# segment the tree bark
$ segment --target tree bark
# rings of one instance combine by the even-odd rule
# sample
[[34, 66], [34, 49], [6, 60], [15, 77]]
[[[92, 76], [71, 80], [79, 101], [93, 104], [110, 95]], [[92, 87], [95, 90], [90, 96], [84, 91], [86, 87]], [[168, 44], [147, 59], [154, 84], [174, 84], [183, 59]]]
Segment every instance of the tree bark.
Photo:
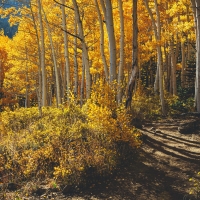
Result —
[[104, 51], [104, 34], [103, 23], [101, 14], [97, 0], [94, 0], [97, 11], [98, 16], [99, 20], [100, 32], [100, 47], [101, 55], [104, 67], [105, 77], [107, 82], [109, 80], [109, 76], [108, 67]]
[[69, 97], [70, 85], [70, 72], [69, 57], [68, 42], [68, 38], [66, 22], [66, 17], [64, 3], [65, 5], [65, 0], [62, 0], [62, 5], [63, 3], [62, 10], [62, 24], [64, 32], [64, 47], [65, 63], [65, 73], [63, 73], [67, 76], [65, 77], [64, 78], [64, 88], [63, 86], [64, 92], [63, 91], [65, 97], [65, 87], [67, 90], [67, 101], [69, 101]]
[[196, 108], [197, 112], [200, 113], [200, 2], [199, 0], [195, 0], [195, 5], [196, 13], [195, 11], [196, 16], [195, 14], [196, 28], [196, 77], [195, 92]]
[[37, 84], [36, 87], [36, 92], [38, 100], [38, 108], [40, 118], [42, 115], [41, 101], [42, 95], [42, 84], [41, 69], [41, 56], [40, 41], [38, 32], [36, 23], [34, 15], [32, 8], [32, 5], [30, 0], [30, 7], [32, 19], [33, 20], [33, 24], [35, 32], [36, 38], [38, 49], [38, 58], [39, 62], [37, 63], [39, 63], [38, 68], [38, 90], [37, 88]]
[[133, 7], [133, 11], [132, 15], [133, 19], [133, 46], [132, 63], [132, 69], [128, 85], [127, 97], [126, 102], [126, 108], [130, 107], [131, 105], [132, 98], [133, 94], [133, 90], [135, 89], [136, 82], [138, 71], [138, 21], [137, 10], [137, 6], [138, 0], [133, 0], [132, 3]]
[[54, 47], [53, 42], [51, 31], [48, 21], [46, 17], [46, 15], [43, 9], [44, 16], [45, 22], [46, 20], [47, 27], [47, 31], [50, 43], [52, 56], [53, 60], [55, 74], [56, 84], [56, 92], [57, 106], [58, 106], [62, 103], [61, 98], [60, 83], [59, 71], [58, 69], [56, 55]]
[[151, 10], [148, 4], [148, 0], [144, 0], [145, 5], [147, 9], [151, 19], [154, 31], [155, 38], [158, 43], [157, 46], [157, 72], [159, 76], [159, 88], [160, 98], [162, 113], [164, 115], [166, 115], [165, 105], [164, 101], [164, 97], [163, 80], [163, 73], [162, 58], [161, 43], [160, 45], [161, 35], [161, 30], [160, 19], [160, 15], [158, 7], [157, 0], [154, 0], [156, 15], [156, 23], [155, 21]]
[[[77, 37], [74, 37], [74, 96], [77, 97], [78, 95], [78, 65], [77, 58], [78, 54], [77, 49]], [[77, 33], [77, 23], [75, 19], [74, 21], [74, 30], [76, 36]], [[83, 72], [84, 74], [84, 71]]]
[[[157, 48], [158, 56], [158, 60], [159, 76], [159, 85], [160, 99], [162, 111], [163, 116], [164, 115], [166, 115], [165, 105], [164, 101], [164, 97], [163, 80], [163, 74], [162, 57], [161, 44], [158, 44]], [[156, 19], [157, 25], [157, 41], [160, 42], [161, 38], [161, 29], [160, 18], [160, 14], [158, 8], [157, 0], [154, 0], [156, 12], [156, 17], [157, 21]]]
[[119, 9], [120, 19], [120, 59], [119, 63], [118, 80], [118, 103], [121, 103], [122, 101], [122, 86], [124, 73], [123, 69], [124, 71], [124, 21], [123, 6], [123, 2], [122, 0], [118, 0]]
[[173, 95], [177, 95], [177, 89], [176, 74], [176, 53], [174, 51], [174, 42], [172, 41], [170, 41], [170, 48], [171, 64], [171, 71], [172, 87], [172, 93]]
[[111, 0], [105, 0], [106, 10], [106, 24], [108, 32], [109, 44], [110, 63], [110, 82], [114, 82], [112, 81], [116, 80], [116, 43], [114, 31], [113, 14], [112, 9], [112, 5]]
[[185, 84], [186, 76], [185, 78], [186, 74], [186, 58], [185, 60], [186, 56], [185, 51], [185, 45], [183, 41], [181, 44], [181, 50], [182, 58], [182, 62], [181, 77], [181, 87], [184, 88], [185, 88]]
[[80, 16], [78, 5], [76, 0], [72, 0], [74, 8], [76, 20], [77, 20], [78, 27], [79, 33], [79, 35], [81, 39], [82, 44], [83, 60], [84, 65], [85, 69], [86, 79], [86, 98], [89, 99], [90, 97], [91, 90], [90, 69], [89, 62], [88, 49], [86, 44], [84, 35], [82, 22]]
[[40, 63], [42, 71], [42, 76], [41, 74], [42, 78], [42, 106], [47, 106], [47, 79], [45, 63], [45, 51], [44, 34], [43, 24], [42, 15], [42, 7], [41, 0], [37, 0], [38, 6], [38, 16], [39, 20], [40, 34], [40, 44], [41, 54], [40, 59], [41, 57], [41, 63]]

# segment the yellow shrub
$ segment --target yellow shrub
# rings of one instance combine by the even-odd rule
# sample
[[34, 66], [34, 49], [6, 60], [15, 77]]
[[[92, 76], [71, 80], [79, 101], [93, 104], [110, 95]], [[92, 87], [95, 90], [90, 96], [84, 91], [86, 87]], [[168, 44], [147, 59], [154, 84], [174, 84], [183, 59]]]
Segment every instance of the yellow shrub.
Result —
[[134, 148], [140, 146], [140, 140], [138, 140], [139, 132], [133, 127], [128, 126], [130, 119], [123, 107], [118, 108], [114, 98], [115, 91], [107, 85], [105, 90], [97, 90], [93, 92], [91, 97], [82, 108], [72, 103], [68, 107], [62, 106], [60, 108], [48, 107], [42, 108], [43, 116], [39, 117], [37, 108], [31, 108], [27, 109], [23, 108], [18, 109], [13, 112], [7, 111], [1, 113], [2, 121], [5, 131], [1, 134], [0, 149], [0, 167], [0, 174], [12, 174], [12, 178], [16, 180], [25, 179], [29, 179], [35, 177], [42, 179], [48, 177], [53, 177], [66, 183], [70, 184], [79, 183], [87, 169], [91, 167], [95, 168], [99, 173], [108, 172], [114, 168], [116, 164], [118, 155], [116, 145], [117, 142], [125, 142]]

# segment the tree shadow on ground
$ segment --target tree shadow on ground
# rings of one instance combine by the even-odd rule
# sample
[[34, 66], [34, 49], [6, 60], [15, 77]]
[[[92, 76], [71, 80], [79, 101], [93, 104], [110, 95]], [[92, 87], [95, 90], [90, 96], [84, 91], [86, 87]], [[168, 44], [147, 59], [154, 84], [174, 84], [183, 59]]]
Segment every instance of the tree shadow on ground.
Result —
[[[171, 132], [171, 129], [165, 132], [167, 129], [168, 123], [163, 124], [161, 123], [156, 127], [163, 127], [162, 131], [154, 133], [148, 129], [142, 130], [145, 136], [144, 138], [144, 142], [141, 148], [129, 152], [126, 156], [122, 157], [120, 164], [114, 172], [108, 176], [98, 176], [96, 175], [92, 176], [92, 172], [85, 183], [69, 190], [64, 191], [64, 187], [62, 192], [58, 192], [54, 198], [56, 200], [102, 200], [106, 199], [121, 200], [188, 200], [198, 200], [193, 197], [188, 195], [188, 188], [191, 186], [188, 180], [190, 177], [194, 175], [195, 171], [199, 171], [200, 161], [199, 146], [200, 148], [200, 140], [192, 141], [186, 138], [178, 137], [181, 135], [177, 132]], [[41, 199], [41, 197], [36, 197], [33, 199]], [[196, 148], [196, 152], [192, 150]]]
[[[102, 178], [94, 178], [89, 185], [84, 188], [80, 188], [76, 191], [76, 195], [85, 199], [114, 199], [119, 200], [123, 199], [138, 200], [177, 200], [196, 199], [191, 196], [189, 198], [183, 188], [185, 184], [188, 180], [184, 180], [182, 176], [177, 176], [177, 174], [182, 173], [178, 166], [171, 166], [169, 162], [158, 159], [152, 154], [148, 153], [142, 147], [135, 155], [131, 155], [125, 160], [123, 162], [112, 177]], [[161, 140], [157, 140], [154, 138], [147, 136], [144, 144], [145, 148], [150, 148], [156, 151], [161, 152], [172, 158], [178, 159], [182, 164], [186, 163], [190, 163], [191, 166], [191, 170], [195, 170], [195, 168], [200, 162], [198, 154], [192, 154], [188, 151], [175, 147], [171, 147]], [[66, 195], [66, 197], [70, 198], [70, 195]], [[168, 171], [173, 172], [169, 175]], [[75, 195], [72, 193], [71, 197]], [[192, 165], [195, 164], [194, 168]], [[168, 138], [169, 140], [172, 138]], [[163, 168], [160, 166], [164, 166]]]

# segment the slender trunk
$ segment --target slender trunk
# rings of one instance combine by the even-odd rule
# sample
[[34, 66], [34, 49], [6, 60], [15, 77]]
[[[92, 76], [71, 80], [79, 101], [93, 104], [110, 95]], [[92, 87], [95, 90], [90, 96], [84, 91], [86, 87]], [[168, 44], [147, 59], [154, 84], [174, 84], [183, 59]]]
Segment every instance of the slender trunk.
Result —
[[[153, 27], [154, 33], [156, 39], [157, 41], [158, 32], [155, 20], [153, 16], [153, 14], [148, 4], [148, 0], [144, 0], [145, 5], [151, 19]], [[157, 62], [157, 67], [155, 79], [154, 86], [154, 92], [157, 93], [158, 93], [159, 89], [159, 67]]]
[[116, 44], [114, 30], [113, 15], [112, 8], [112, 4], [111, 0], [105, 0], [106, 10], [106, 23], [108, 34], [109, 42], [109, 46], [110, 64], [110, 70], [109, 72], [110, 82], [114, 82], [112, 81], [116, 80]]
[[64, 32], [64, 47], [65, 63], [65, 73], [63, 73], [67, 76], [63, 78], [65, 79], [64, 80], [63, 82], [65, 83], [63, 88], [64, 90], [63, 92], [65, 97], [65, 86], [67, 89], [67, 101], [69, 101], [69, 97], [70, 83], [70, 73], [69, 58], [68, 41], [67, 27], [66, 24], [66, 17], [64, 3], [65, 5], [65, 0], [62, 0], [62, 5], [63, 3], [62, 10], [62, 24]]
[[84, 74], [85, 70], [85, 67], [83, 62], [82, 69], [82, 77], [81, 82], [81, 86], [80, 90], [81, 88], [80, 95], [80, 101], [81, 107], [83, 105], [84, 93], [84, 86], [85, 72]]
[[30, 2], [30, 7], [32, 19], [33, 20], [33, 24], [35, 32], [36, 38], [38, 49], [38, 64], [39, 62], [38, 67], [38, 90], [37, 88], [37, 84], [36, 87], [36, 92], [38, 100], [38, 108], [40, 118], [42, 115], [41, 101], [42, 93], [42, 84], [41, 69], [41, 54], [40, 43], [39, 36], [36, 23], [35, 18], [33, 13], [31, 1]]
[[166, 43], [164, 47], [165, 62], [165, 67], [164, 71], [166, 71], [166, 76], [164, 78], [165, 88], [167, 92], [169, 87], [168, 82], [169, 84], [168, 75], [168, 65], [169, 67], [168, 58], [168, 54], [166, 50]]
[[195, 95], [196, 109], [199, 114], [200, 112], [200, 2], [199, 0], [195, 0], [195, 8], [196, 10], [195, 14], [196, 28], [196, 78], [195, 83], [196, 81], [195, 86]]
[[118, 0], [119, 9], [120, 19], [120, 61], [119, 65], [118, 80], [118, 88], [119, 86], [118, 95], [118, 103], [121, 103], [122, 101], [122, 86], [124, 71], [123, 72], [124, 68], [124, 23], [123, 6], [123, 2], [122, 0]]
[[88, 99], [90, 98], [91, 88], [91, 82], [89, 61], [88, 50], [85, 40], [83, 29], [82, 21], [81, 20], [79, 10], [77, 3], [77, 1], [76, 0], [72, 0], [75, 12], [75, 14], [76, 20], [78, 25], [79, 35], [81, 39], [82, 44], [83, 60], [84, 65], [85, 69], [86, 79], [86, 98]]
[[[159, 92], [159, 67], [157, 67], [156, 72], [154, 84], [154, 91], [157, 95]], [[157, 57], [157, 59], [158, 59], [158, 58]]]
[[[77, 49], [77, 37], [74, 37], [74, 96], [77, 97], [78, 95], [78, 65], [77, 58], [78, 54]], [[75, 19], [74, 23], [75, 35], [77, 34], [77, 24]]]
[[[196, 6], [196, 0], [191, 0], [192, 7], [193, 11], [194, 20], [194, 24], [196, 28], [195, 27], [196, 42], [196, 50], [197, 48], [197, 26], [196, 11], [197, 13]], [[194, 99], [195, 101], [194, 106], [196, 109], [197, 105], [197, 92], [198, 94], [197, 86], [197, 82], [196, 81], [197, 81], [195, 77], [195, 93]], [[196, 58], [197, 56], [197, 51], [196, 53]], [[197, 61], [197, 58], [196, 59]], [[196, 64], [197, 66], [197, 63]]]
[[60, 83], [59, 72], [57, 64], [55, 51], [52, 38], [51, 30], [47, 19], [44, 11], [43, 9], [44, 17], [44, 18], [46, 22], [47, 26], [47, 30], [50, 43], [52, 56], [53, 60], [55, 74], [56, 84], [56, 92], [57, 102], [57, 106], [61, 104], [62, 102], [61, 103], [61, 98]]
[[26, 76], [26, 86], [25, 101], [25, 106], [26, 108], [30, 107], [29, 91], [30, 85], [29, 87], [29, 83], [28, 68], [27, 62], [28, 60], [28, 52], [26, 47], [26, 71], [25, 76], [26, 74], [25, 78]]
[[174, 44], [172, 40], [170, 43], [170, 48], [171, 64], [171, 71], [172, 87], [172, 93], [173, 95], [177, 95], [177, 91], [176, 76], [176, 56], [174, 50]]
[[[163, 72], [162, 59], [162, 55], [161, 46], [159, 43], [157, 47], [158, 55], [158, 59], [159, 75], [159, 85], [160, 99], [162, 111], [163, 116], [164, 115], [166, 115], [165, 105], [164, 98], [163, 80]], [[161, 32], [160, 17], [160, 13], [158, 9], [158, 7], [157, 0], [154, 0], [156, 12], [157, 30], [157, 41], [160, 41], [161, 39]]]
[[186, 59], [185, 52], [185, 45], [183, 41], [181, 44], [181, 50], [182, 58], [182, 62], [181, 77], [181, 87], [184, 88], [185, 88], [185, 83], [186, 69], [185, 71], [186, 65], [186, 61], [185, 57]]
[[[163, 79], [163, 71], [162, 60], [162, 56], [161, 45], [159, 44], [157, 44], [157, 71], [159, 78], [159, 88], [160, 98], [162, 113], [164, 116], [166, 113], [164, 99]], [[152, 11], [151, 10], [148, 4], [148, 0], [144, 0], [144, 2], [150, 16], [154, 30], [155, 38], [157, 42], [160, 42], [161, 38], [161, 32], [160, 17], [160, 13], [158, 9], [158, 7], [157, 0], [154, 0], [156, 15], [156, 22], [155, 22]]]
[[138, 28], [137, 5], [138, 0], [133, 0], [132, 3], [133, 7], [133, 11], [132, 15], [133, 19], [133, 46], [132, 63], [132, 69], [128, 85], [127, 97], [126, 102], [126, 108], [130, 107], [131, 105], [132, 98], [133, 94], [133, 90], [134, 90], [136, 86], [136, 82], [138, 70]]
[[97, 0], [94, 0], [96, 9], [97, 9], [98, 18], [99, 18], [100, 34], [100, 48], [102, 60], [103, 61], [105, 76], [107, 82], [109, 78], [109, 76], [108, 67], [104, 51], [104, 34], [103, 23], [101, 14], [99, 6]]
[[37, 0], [38, 4], [38, 14], [40, 30], [40, 42], [41, 54], [40, 59], [41, 57], [41, 63], [40, 63], [42, 71], [42, 76], [41, 74], [42, 78], [42, 106], [47, 106], [47, 79], [45, 63], [45, 51], [44, 34], [43, 24], [42, 15], [42, 7], [41, 0]]

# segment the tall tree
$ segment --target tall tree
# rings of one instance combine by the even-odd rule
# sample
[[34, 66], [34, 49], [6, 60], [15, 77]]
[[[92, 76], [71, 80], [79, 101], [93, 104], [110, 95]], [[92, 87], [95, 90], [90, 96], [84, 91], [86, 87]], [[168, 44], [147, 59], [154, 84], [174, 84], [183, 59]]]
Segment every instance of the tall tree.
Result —
[[65, 2], [66, 1], [62, 0], [62, 4], [64, 5], [61, 6], [62, 12], [62, 24], [64, 32], [64, 49], [65, 61], [64, 78], [64, 83], [63, 92], [65, 96], [65, 88], [67, 88], [67, 99], [69, 102], [69, 98], [70, 82], [70, 74], [69, 57], [69, 53], [68, 42], [68, 38], [66, 22], [66, 17], [65, 8], [64, 4], [65, 6]]
[[124, 68], [123, 70], [124, 66], [124, 21], [123, 6], [123, 2], [122, 0], [118, 0], [119, 7], [120, 23], [120, 59], [119, 63], [118, 78], [118, 102], [121, 103], [122, 99], [122, 88], [123, 76]]
[[116, 42], [114, 30], [113, 12], [112, 4], [111, 0], [100, 0], [101, 4], [104, 15], [104, 19], [105, 19], [108, 36], [109, 44], [109, 48], [110, 64], [109, 77], [109, 81], [112, 82], [115, 80], [116, 80]]
[[41, 0], [37, 0], [38, 8], [38, 14], [40, 30], [40, 44], [41, 54], [40, 59], [41, 63], [40, 63], [42, 71], [42, 76], [41, 74], [42, 78], [42, 106], [47, 106], [47, 78], [45, 62], [45, 49], [44, 36], [44, 32], [42, 16], [42, 7]]
[[192, 5], [194, 13], [195, 25], [196, 29], [196, 72], [195, 89], [195, 103], [197, 111], [198, 112], [200, 112], [200, 1], [198, 0], [191, 0]]
[[[78, 63], [77, 59], [78, 55], [77, 48], [77, 37], [74, 37], [74, 49], [73, 47], [74, 53], [74, 96], [77, 97], [78, 95]], [[74, 23], [74, 32], [76, 36], [77, 34], [77, 23], [75, 18]], [[84, 71], [83, 72], [84, 74]]]
[[60, 82], [59, 70], [57, 62], [55, 50], [52, 37], [51, 29], [45, 13], [43, 9], [42, 8], [44, 16], [44, 17], [47, 27], [47, 31], [50, 43], [51, 51], [53, 60], [54, 68], [56, 83], [56, 92], [57, 106], [61, 104], [62, 103], [61, 98]]
[[42, 110], [41, 106], [42, 106], [41, 100], [42, 94], [42, 84], [41, 67], [41, 54], [40, 41], [37, 27], [36, 22], [36, 21], [33, 10], [32, 5], [33, 7], [31, 0], [29, 5], [30, 7], [31, 15], [33, 23], [33, 27], [35, 32], [37, 45], [38, 47], [38, 51], [37, 49], [39, 63], [38, 68], [38, 88], [36, 85], [36, 91], [38, 99], [38, 105], [39, 115], [42, 116]]
[[86, 43], [84, 34], [82, 21], [80, 15], [79, 8], [76, 0], [72, 0], [74, 8], [76, 20], [77, 22], [79, 34], [79, 36], [81, 39], [82, 46], [83, 60], [84, 65], [85, 69], [86, 85], [86, 97], [87, 99], [90, 98], [91, 88], [91, 82], [90, 71], [89, 60], [87, 44]]
[[159, 78], [159, 87], [160, 99], [162, 111], [162, 114], [165, 115], [166, 113], [164, 99], [163, 79], [163, 73], [162, 58], [161, 43], [160, 45], [161, 37], [161, 29], [160, 16], [160, 12], [159, 12], [157, 0], [154, 0], [155, 9], [156, 15], [156, 22], [154, 19], [152, 11], [149, 6], [148, 0], [144, 0], [145, 5], [147, 9], [151, 19], [154, 31], [155, 38], [157, 43], [157, 48], [156, 46], [157, 52], [157, 70], [158, 74], [157, 74]]
[[135, 88], [137, 76], [138, 70], [138, 19], [137, 10], [138, 0], [133, 0], [133, 11], [132, 15], [133, 19], [133, 45], [132, 62], [132, 69], [129, 82], [128, 85], [127, 97], [126, 102], [126, 108], [130, 107], [132, 99], [133, 91]]
[[100, 47], [101, 55], [104, 67], [105, 76], [107, 81], [108, 81], [109, 77], [108, 67], [105, 55], [104, 48], [105, 48], [104, 41], [104, 33], [103, 22], [100, 10], [99, 5], [97, 0], [94, 0], [95, 5], [97, 12], [99, 20], [100, 32]]

